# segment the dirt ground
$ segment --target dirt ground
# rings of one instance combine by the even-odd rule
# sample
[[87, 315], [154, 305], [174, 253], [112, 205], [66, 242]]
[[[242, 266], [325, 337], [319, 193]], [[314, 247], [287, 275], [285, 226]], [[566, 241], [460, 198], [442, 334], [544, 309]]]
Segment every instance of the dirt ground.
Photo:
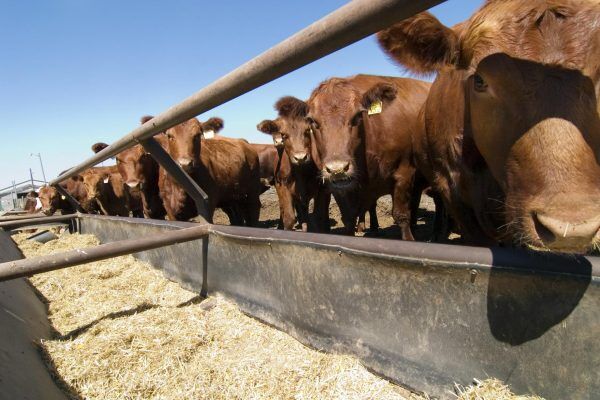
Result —
[[[288, 335], [243, 314], [236, 305], [220, 297], [202, 298], [165, 279], [159, 272], [129, 255], [38, 275], [29, 279], [48, 308], [48, 315], [55, 331], [54, 337], [39, 344], [45, 361], [60, 387], [73, 399], [382, 399], [425, 399], [429, 397], [414, 394], [371, 373], [354, 357], [338, 354], [328, 354], [306, 347]], [[43, 244], [26, 240], [27, 234], [20, 234], [13, 237], [27, 258], [97, 245], [98, 241], [93, 235], [63, 234], [59, 239]], [[457, 400], [535, 400], [540, 398], [513, 395], [507, 387], [494, 378], [465, 387], [456, 387]]]
[[[377, 204], [377, 213], [380, 229], [376, 232], [368, 232], [364, 233], [365, 236], [381, 238], [396, 239], [400, 239], [400, 229], [394, 224], [392, 216], [392, 200], [390, 195], [381, 197]], [[417, 241], [428, 241], [431, 237], [433, 229], [433, 222], [435, 209], [433, 201], [430, 197], [423, 195], [421, 199], [420, 207], [417, 217], [417, 226], [413, 233]], [[273, 187], [266, 192], [262, 194], [260, 198], [262, 205], [261, 210], [259, 227], [270, 229], [277, 229], [279, 218], [279, 206], [277, 196]], [[339, 209], [332, 196], [329, 212], [331, 228], [331, 233], [337, 234], [341, 233], [343, 226]], [[225, 213], [217, 209], [214, 216], [214, 223], [224, 225], [229, 225], [229, 221]], [[367, 212], [366, 221], [366, 227], [369, 228], [370, 224], [370, 218]], [[357, 234], [358, 237], [364, 234]], [[458, 236], [452, 236], [453, 239]], [[298, 225], [295, 229], [299, 229]]]

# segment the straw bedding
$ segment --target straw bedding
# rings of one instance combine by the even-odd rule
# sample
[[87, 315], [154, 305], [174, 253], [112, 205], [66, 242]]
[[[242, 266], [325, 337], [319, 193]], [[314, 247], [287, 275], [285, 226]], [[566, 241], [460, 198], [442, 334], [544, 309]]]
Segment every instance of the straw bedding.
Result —
[[[169, 281], [151, 267], [127, 256], [34, 276], [31, 281], [48, 304], [50, 320], [56, 331], [55, 337], [40, 344], [42, 354], [60, 384], [73, 398], [106, 399], [226, 399], [234, 398], [305, 399], [321, 398], [342, 399], [423, 399], [370, 373], [357, 360], [350, 356], [326, 354], [307, 348], [286, 334], [263, 324], [241, 313], [235, 305], [217, 296], [205, 300]], [[63, 235], [60, 239], [43, 244], [24, 240], [27, 235], [15, 235], [15, 239], [26, 256], [30, 257], [97, 245], [97, 239], [90, 235]], [[514, 396], [497, 380], [487, 380], [473, 387], [457, 388], [463, 400], [512, 399], [534, 399]]]

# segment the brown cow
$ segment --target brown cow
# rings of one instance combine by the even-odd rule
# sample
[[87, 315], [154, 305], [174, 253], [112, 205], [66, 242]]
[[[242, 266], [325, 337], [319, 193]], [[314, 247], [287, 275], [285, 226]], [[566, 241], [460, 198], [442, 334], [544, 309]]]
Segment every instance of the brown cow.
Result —
[[55, 187], [46, 185], [39, 188], [39, 198], [42, 204], [42, 212], [46, 215], [53, 215], [56, 211], [60, 210], [64, 214], [68, 214], [74, 212], [73, 206], [69, 203], [65, 197], [61, 195]]
[[96, 167], [88, 169], [82, 173], [83, 182], [87, 190], [88, 198], [96, 200], [103, 214], [107, 215], [122, 216], [129, 217], [131, 208], [131, 197], [118, 170], [117, 166], [111, 166], [107, 167]]
[[428, 83], [410, 79], [362, 75], [347, 78], [332, 78], [322, 83], [313, 92], [308, 102], [309, 117], [315, 141], [316, 161], [323, 177], [336, 197], [347, 233], [354, 234], [357, 217], [373, 207], [379, 197], [391, 193], [393, 202], [393, 217], [396, 224], [400, 226], [402, 239], [414, 240], [410, 227], [417, 205], [412, 204], [419, 196], [412, 195], [416, 174], [413, 158], [411, 139], [420, 109], [426, 98], [429, 87]]
[[306, 119], [308, 108], [305, 102], [290, 96], [279, 99], [275, 106], [279, 116], [276, 120], [266, 120], [257, 125], [257, 129], [262, 132], [273, 136], [274, 140], [281, 136], [284, 149], [275, 160], [275, 186], [279, 201], [281, 218], [284, 230], [292, 230], [296, 222], [296, 213], [303, 231], [309, 231], [309, 203], [312, 198], [315, 202], [315, 226], [310, 230], [321, 231], [329, 231], [328, 212], [330, 193], [319, 181], [319, 172], [311, 155], [311, 127]]
[[[129, 195], [128, 198], [128, 207], [133, 217], [144, 217], [143, 195], [140, 187], [135, 187], [128, 186], [126, 189]], [[105, 143], [99, 142], [92, 145], [92, 151], [97, 154], [109, 145]], [[117, 169], [119, 164], [117, 160]], [[119, 153], [120, 156], [123, 153]], [[129, 149], [125, 151], [126, 153]]]
[[468, 20], [453, 28], [445, 27], [429, 13], [419, 14], [377, 34], [381, 45], [397, 61], [416, 73], [438, 73], [423, 111], [423, 140], [418, 144], [423, 170], [429, 170], [429, 180], [442, 195], [466, 240], [476, 244], [500, 242], [567, 252], [584, 252], [598, 243], [600, 223], [600, 124], [598, 98], [600, 91], [600, 3], [595, 0], [565, 0], [489, 1]]
[[[202, 140], [203, 129], [210, 129], [215, 119], [201, 124], [195, 117], [166, 131], [168, 153], [177, 163], [197, 181], [199, 185], [208, 195], [208, 221], [212, 223], [212, 217], [216, 207], [222, 207], [228, 214], [235, 224], [244, 223], [249, 226], [256, 226], [260, 212], [260, 170], [258, 156], [251, 146], [242, 140]], [[187, 220], [197, 215], [196, 207], [192, 200], [178, 184], [176, 184], [161, 167], [159, 174], [160, 195], [170, 220]]]
[[36, 210], [38, 202], [38, 193], [34, 191], [30, 191], [26, 196], [25, 200], [24, 211], [29, 214], [32, 214], [36, 212]]
[[252, 148], [257, 152], [259, 159], [261, 183], [261, 194], [268, 190], [270, 187], [275, 185], [275, 167], [278, 157], [278, 152], [274, 145], [268, 144], [259, 144], [251, 143]]
[[[136, 145], [119, 153], [116, 157], [116, 161], [117, 167], [125, 183], [129, 188], [130, 191], [139, 191], [143, 210], [143, 216], [147, 218], [158, 219], [164, 219], [166, 212], [159, 194], [158, 180], [159, 170], [159, 165], [150, 154], [147, 153], [141, 145]], [[153, 137], [164, 147], [166, 147], [166, 137], [161, 133]], [[139, 120], [143, 124], [153, 118], [152, 116], [144, 116]]]
[[[75, 210], [71, 204], [56, 188], [45, 186], [39, 190], [39, 198], [42, 204], [42, 212], [47, 215], [53, 215], [58, 209], [65, 213], [73, 213]], [[76, 175], [60, 183], [61, 187], [67, 191], [74, 199], [78, 201], [82, 209], [87, 213], [97, 213], [99, 209], [97, 202], [93, 199], [88, 198], [87, 192], [81, 175]], [[61, 175], [65, 172], [64, 170]]]

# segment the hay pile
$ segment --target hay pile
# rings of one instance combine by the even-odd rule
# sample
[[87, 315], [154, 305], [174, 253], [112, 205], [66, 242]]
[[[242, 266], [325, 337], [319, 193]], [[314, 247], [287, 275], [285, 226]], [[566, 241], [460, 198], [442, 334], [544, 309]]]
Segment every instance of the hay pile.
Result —
[[[149, 266], [126, 256], [35, 276], [30, 280], [49, 302], [49, 317], [56, 331], [56, 337], [41, 344], [49, 366], [54, 369], [59, 381], [74, 398], [175, 399], [275, 398], [400, 399], [423, 399], [370, 373], [354, 357], [326, 354], [307, 348], [289, 336], [242, 314], [236, 306], [219, 297], [204, 300], [169, 281]], [[61, 239], [42, 244], [24, 241], [26, 235], [16, 235], [15, 239], [27, 257], [96, 245], [97, 239], [89, 235], [63, 235]], [[513, 396], [497, 381], [485, 381], [481, 387], [465, 389], [461, 399], [525, 399]]]

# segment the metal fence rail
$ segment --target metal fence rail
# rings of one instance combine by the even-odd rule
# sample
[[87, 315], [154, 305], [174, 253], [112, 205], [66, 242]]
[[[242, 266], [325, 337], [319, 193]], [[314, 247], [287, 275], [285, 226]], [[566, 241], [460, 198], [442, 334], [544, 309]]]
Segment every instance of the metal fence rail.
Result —
[[396, 22], [441, 3], [446, 0], [354, 0], [263, 53], [174, 106], [129, 133], [105, 149], [64, 173], [48, 184], [54, 185], [85, 170], [154, 135], [222, 104], [368, 36]]

